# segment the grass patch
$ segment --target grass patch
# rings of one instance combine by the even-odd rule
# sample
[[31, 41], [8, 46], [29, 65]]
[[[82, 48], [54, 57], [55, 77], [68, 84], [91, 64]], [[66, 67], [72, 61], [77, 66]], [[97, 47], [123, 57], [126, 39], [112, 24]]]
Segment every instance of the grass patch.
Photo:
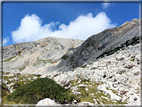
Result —
[[[77, 82], [80, 80], [74, 80], [76, 81], [72, 81], [72, 83], [74, 87], [79, 85], [80, 84], [88, 85], [85, 87], [78, 87], [78, 88], [77, 92], [81, 92], [81, 94], [77, 95], [81, 100], [81, 102], [90, 102], [96, 104], [102, 104], [100, 103], [107, 104], [120, 104], [124, 105], [122, 104], [127, 104], [127, 103], [125, 100], [124, 102], [114, 101], [111, 100], [111, 96], [109, 94], [105, 94], [103, 91], [99, 91], [97, 88], [98, 86], [103, 84], [103, 82], [88, 81], [88, 79], [86, 84], [86, 80], [84, 80], [79, 83]], [[111, 90], [112, 92], [118, 95], [118, 92], [114, 90]], [[84, 90], [87, 88], [89, 90]], [[93, 100], [94, 99], [96, 100]]]

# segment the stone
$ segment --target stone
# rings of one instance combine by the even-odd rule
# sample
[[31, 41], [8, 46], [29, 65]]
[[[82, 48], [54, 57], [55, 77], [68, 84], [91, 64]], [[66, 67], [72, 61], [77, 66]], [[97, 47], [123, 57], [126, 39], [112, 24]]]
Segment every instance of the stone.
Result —
[[75, 100], [72, 101], [74, 102], [72, 103], [77, 104], [77, 101]]
[[113, 93], [111, 90], [107, 90], [105, 85], [99, 85], [97, 88], [97, 89], [102, 91], [110, 95], [112, 100], [121, 101], [122, 99], [122, 98]]
[[115, 74], [119, 74], [122, 75], [122, 73], [123, 73], [127, 70], [123, 69], [118, 69], [118, 72]]
[[139, 75], [139, 71], [135, 72], [134, 71], [134, 76], [137, 75]]
[[88, 88], [85, 88], [86, 91], [88, 91]]
[[89, 95], [94, 95], [94, 93], [90, 93]]
[[133, 65], [135, 64], [127, 64], [125, 67], [125, 68], [130, 69], [135, 66]]
[[84, 88], [88, 85], [80, 84], [79, 84], [78, 87], [82, 87]]
[[123, 61], [124, 59], [124, 57], [117, 57], [116, 60], [119, 61]]
[[72, 89], [72, 92], [76, 95], [80, 95], [81, 93], [82, 92], [73, 91]]
[[113, 84], [111, 85], [115, 88], [118, 87], [118, 84]]
[[53, 102], [55, 101], [50, 99], [51, 98], [46, 98], [44, 99], [39, 101], [36, 105], [37, 106], [48, 106], [46, 105], [53, 106], [60, 106], [62, 105], [55, 103], [57, 102]]

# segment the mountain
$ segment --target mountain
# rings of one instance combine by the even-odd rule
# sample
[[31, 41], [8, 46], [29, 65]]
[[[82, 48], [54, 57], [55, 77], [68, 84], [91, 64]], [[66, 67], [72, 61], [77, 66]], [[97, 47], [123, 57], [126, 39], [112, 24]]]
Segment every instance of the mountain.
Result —
[[[85, 41], [79, 40], [51, 37], [44, 38], [36, 41], [31, 42], [21, 43], [11, 45], [3, 47], [3, 66], [4, 82], [9, 87], [4, 89], [10, 89], [10, 92], [13, 92], [13, 86], [12, 82], [22, 81], [24, 84], [35, 79], [47, 77], [52, 79], [62, 86], [68, 91], [69, 90], [81, 99], [81, 102], [76, 105], [92, 104], [90, 103], [99, 104], [140, 104], [140, 84], [141, 80], [140, 73], [140, 29], [140, 19], [133, 19], [132, 21], [126, 22], [120, 26], [115, 28], [107, 29], [95, 35], [93, 35], [86, 40]], [[18, 83], [21, 85], [21, 82]]]
[[15, 44], [3, 47], [3, 71], [8, 72], [15, 73], [13, 72], [19, 73], [17, 72], [24, 73], [39, 73], [42, 71], [46, 70], [46, 68], [53, 65], [60, 60], [61, 57], [67, 52], [69, 48], [74, 47], [74, 48], [81, 44], [84, 41], [80, 40], [68, 39], [53, 37], [48, 37], [43, 39], [31, 42], [30, 42]]
[[124, 24], [120, 26], [115, 28], [107, 29], [98, 34], [90, 36], [86, 41], [68, 39], [53, 37], [49, 37], [42, 39], [36, 41], [23, 43], [15, 44], [3, 47], [3, 71], [8, 72], [32, 73], [35, 73], [45, 75], [52, 73], [54, 71], [60, 71], [64, 72], [73, 69], [82, 65], [85, 63], [89, 62], [94, 61], [102, 54], [121, 46], [122, 45], [126, 44], [130, 44], [135, 40], [139, 39], [139, 27], [140, 19], [133, 19], [133, 20], [129, 22], [125, 22]]
[[[78, 49], [74, 50], [74, 51], [67, 63], [69, 62], [71, 66], [72, 67], [76, 67], [80, 66], [84, 63], [87, 62], [94, 61], [102, 54], [109, 51], [121, 46], [122, 45], [126, 44], [130, 44], [135, 40], [139, 39], [139, 26], [140, 20], [134, 19], [130, 22], [126, 22], [122, 25], [118, 27], [110, 29], [107, 29], [100, 33], [96, 35], [94, 35], [88, 38]], [[68, 52], [67, 54], [64, 55], [68, 55]], [[70, 62], [69, 60], [70, 60], [72, 61]]]

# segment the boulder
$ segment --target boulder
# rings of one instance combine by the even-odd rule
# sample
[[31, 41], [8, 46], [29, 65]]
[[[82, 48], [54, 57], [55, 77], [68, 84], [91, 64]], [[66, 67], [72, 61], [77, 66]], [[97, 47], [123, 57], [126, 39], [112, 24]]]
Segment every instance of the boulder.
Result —
[[65, 87], [66, 90], [70, 88], [71, 87], [70, 80], [67, 75], [63, 74], [60, 75], [55, 77], [54, 76], [54, 80], [63, 87]]
[[84, 88], [88, 85], [80, 84], [79, 84], [78, 87], [82, 87]]
[[113, 93], [111, 90], [107, 90], [105, 85], [100, 85], [96, 88], [99, 90], [103, 91], [105, 93], [110, 95], [112, 100], [121, 101], [122, 101], [122, 98]]
[[62, 105], [55, 103], [57, 102], [53, 102], [55, 101], [50, 99], [50, 98], [46, 98], [44, 99], [39, 101], [36, 105], [36, 107], [39, 106], [48, 106], [46, 105], [53, 106], [60, 106]]

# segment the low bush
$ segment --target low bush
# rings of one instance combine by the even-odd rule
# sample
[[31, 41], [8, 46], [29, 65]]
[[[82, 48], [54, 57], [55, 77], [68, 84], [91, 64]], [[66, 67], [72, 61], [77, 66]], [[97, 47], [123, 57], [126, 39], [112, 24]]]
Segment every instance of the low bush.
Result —
[[65, 60], [68, 58], [68, 55], [63, 55], [61, 58]]
[[60, 103], [61, 104], [67, 103], [72, 101], [74, 99], [78, 101], [80, 100], [76, 97], [76, 96], [69, 93], [65, 91], [64, 87], [61, 86], [51, 79], [47, 78], [40, 78], [35, 80], [34, 80], [31, 82], [16, 89], [14, 92], [7, 96], [7, 100], [17, 102], [15, 103], [20, 103], [18, 102], [25, 104], [35, 104], [40, 100], [44, 99], [45, 98], [55, 99], [55, 101]]
[[84, 65], [80, 67], [85, 68], [88, 67], [86, 66], [88, 65]]
[[135, 60], [135, 56], [132, 56], [131, 59], [131, 61], [134, 61]]

